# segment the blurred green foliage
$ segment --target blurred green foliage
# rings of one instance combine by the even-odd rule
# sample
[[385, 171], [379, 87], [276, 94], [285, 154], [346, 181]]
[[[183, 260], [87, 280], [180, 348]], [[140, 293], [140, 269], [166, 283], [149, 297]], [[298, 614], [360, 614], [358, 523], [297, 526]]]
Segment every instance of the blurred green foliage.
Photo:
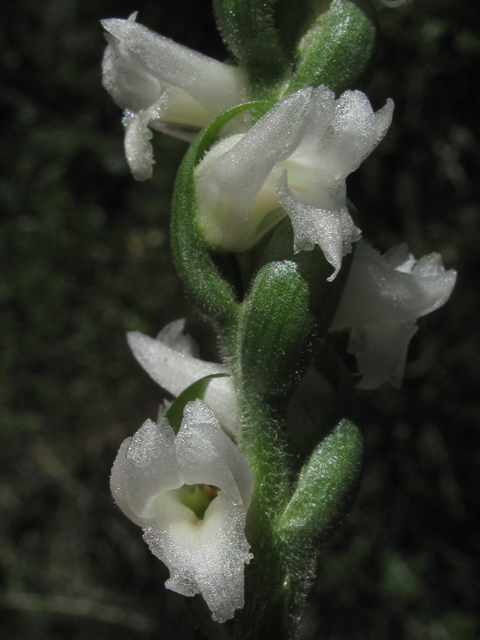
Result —
[[[0, 6], [0, 100], [2, 135], [0, 185], [0, 343], [1, 462], [0, 475], [0, 626], [5, 637], [18, 639], [197, 638], [193, 625], [183, 614], [182, 598], [162, 588], [168, 571], [150, 555], [138, 529], [114, 508], [107, 479], [120, 442], [148, 417], [154, 418], [162, 392], [140, 369], [128, 351], [124, 333], [135, 329], [154, 335], [165, 323], [185, 315], [207, 358], [214, 358], [216, 339], [185, 302], [171, 265], [168, 236], [169, 209], [174, 176], [187, 145], [156, 133], [154, 180], [139, 185], [130, 176], [124, 157], [120, 113], [101, 86], [100, 62], [104, 45], [99, 20], [105, 17], [125, 17], [138, 8], [141, 22], [165, 35], [219, 59], [225, 56], [208, 1], [155, 2], [148, 0], [132, 5], [124, 0], [21, 0]], [[305, 636], [335, 640], [473, 640], [478, 637], [480, 457], [479, 448], [480, 319], [478, 275], [480, 270], [479, 113], [480, 14], [476, 0], [419, 0], [398, 10], [381, 9], [382, 38], [378, 66], [368, 93], [376, 109], [392, 96], [396, 104], [393, 127], [380, 147], [349, 181], [349, 195], [360, 210], [365, 237], [383, 250], [405, 239], [417, 255], [440, 250], [447, 266], [458, 269], [459, 281], [450, 303], [423, 321], [412, 343], [404, 388], [361, 394], [367, 448], [365, 474], [357, 503], [341, 534], [320, 555], [317, 580], [304, 621]]]

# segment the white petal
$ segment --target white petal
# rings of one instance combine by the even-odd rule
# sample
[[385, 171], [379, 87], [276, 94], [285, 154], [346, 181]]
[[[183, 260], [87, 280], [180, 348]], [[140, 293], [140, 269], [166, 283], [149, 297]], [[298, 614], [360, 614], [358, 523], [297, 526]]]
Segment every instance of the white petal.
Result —
[[357, 387], [369, 390], [377, 388], [387, 381], [395, 387], [400, 387], [404, 372], [407, 350], [410, 340], [417, 330], [415, 321], [407, 321], [355, 326], [350, 333], [349, 352], [355, 354], [359, 372], [363, 377]]
[[110, 34], [105, 34], [109, 44], [105, 50], [102, 65], [102, 83], [104, 87], [110, 94], [115, 102], [121, 109], [136, 112], [147, 108], [159, 98], [161, 91], [161, 83], [147, 71], [141, 61], [132, 54], [126, 45]]
[[[190, 356], [184, 351], [178, 349], [178, 344], [173, 348], [159, 340], [153, 339], [138, 332], [129, 332], [127, 336], [128, 343], [136, 359], [147, 372], [157, 383], [174, 396], [178, 396], [185, 389], [198, 380], [206, 376], [218, 373], [229, 373], [228, 367], [220, 364], [207, 362]], [[220, 378], [211, 380], [205, 396], [206, 401], [215, 413], [223, 426], [234, 438], [239, 436], [239, 419], [233, 383], [232, 378]]]
[[231, 438], [235, 439], [239, 438], [241, 429], [240, 418], [238, 411], [233, 376], [217, 378], [211, 380], [204, 397], [205, 401], [215, 414], [224, 429]]
[[127, 516], [137, 524], [144, 525], [155, 515], [153, 502], [159, 494], [180, 487], [183, 483], [179, 474], [179, 467], [176, 456], [174, 442], [174, 433], [167, 421], [157, 425], [148, 419], [135, 434], [131, 440], [127, 439], [123, 444], [116, 459], [112, 470], [111, 483], [112, 492], [117, 503]]
[[152, 136], [152, 132], [148, 127], [150, 120], [150, 116], [148, 111], [140, 111], [138, 114], [126, 113], [123, 120], [125, 128], [125, 142], [124, 140], [126, 158], [133, 175], [136, 180], [143, 181], [152, 177], [153, 171], [152, 167], [154, 163], [153, 154], [153, 149], [150, 140]]
[[415, 276], [420, 278], [427, 277], [434, 277], [445, 273], [441, 255], [437, 253], [433, 253], [422, 257], [414, 266], [413, 264], [412, 272]]
[[321, 86], [312, 90], [310, 103], [309, 103], [302, 132], [302, 138], [299, 144], [290, 157], [294, 161], [298, 161], [302, 164], [310, 165], [312, 156], [318, 155], [324, 147], [323, 137], [335, 118], [336, 107], [335, 94], [322, 84]]
[[127, 438], [123, 442], [119, 450], [112, 468], [110, 480], [110, 487], [112, 495], [117, 505], [128, 518], [136, 524], [143, 527], [143, 521], [135, 515], [129, 505], [125, 483], [124, 468], [127, 464], [126, 457], [131, 438]]
[[[163, 131], [181, 139], [187, 139], [193, 135], [193, 137], [207, 124], [212, 120], [213, 116], [212, 112], [208, 111], [188, 94], [183, 90], [177, 87], [171, 86], [167, 86], [164, 93], [165, 99], [165, 107], [163, 111], [155, 116], [152, 115], [152, 126], [156, 129]], [[160, 118], [166, 122], [160, 122]]]
[[[425, 257], [413, 267], [410, 259], [394, 268], [378, 252], [365, 242], [360, 241], [357, 245], [352, 265], [347, 283], [330, 330], [333, 331], [367, 323], [400, 322], [414, 320], [435, 310], [447, 301], [453, 289], [456, 279], [456, 274], [454, 270], [445, 271], [437, 254]], [[399, 255], [390, 254], [390, 261], [398, 263]], [[402, 271], [406, 264], [411, 273]], [[405, 250], [402, 246], [400, 255], [405, 256]]]
[[196, 381], [206, 376], [218, 373], [228, 373], [227, 367], [216, 363], [206, 362], [188, 355], [168, 346], [159, 340], [153, 339], [139, 332], [128, 332], [127, 339], [130, 347], [136, 359], [146, 371], [157, 383], [174, 396], [178, 396], [185, 389]]
[[334, 268], [334, 273], [328, 278], [329, 282], [335, 278], [341, 266], [343, 256], [351, 251], [352, 243], [358, 241], [361, 236], [361, 232], [355, 225], [346, 207], [333, 211], [323, 209], [304, 203], [300, 195], [290, 189], [287, 182], [287, 173], [285, 172], [278, 184], [276, 190], [280, 203], [291, 219], [294, 232], [294, 252], [312, 250], [317, 243], [324, 253], [326, 259]]
[[274, 167], [287, 158], [299, 144], [311, 95], [311, 89], [303, 89], [278, 103], [243, 136], [237, 136], [232, 140], [222, 143], [221, 153], [214, 147], [197, 167], [195, 173], [197, 181], [197, 200], [199, 204], [199, 223], [207, 241], [215, 247], [235, 251], [242, 251], [248, 248], [258, 240], [257, 230], [268, 211], [264, 206], [259, 207], [259, 216], [255, 215], [254, 201]]
[[144, 538], [153, 553], [166, 564], [170, 571], [170, 578], [164, 586], [183, 595], [192, 596], [200, 592], [212, 612], [212, 618], [220, 623], [232, 618], [236, 609], [242, 608], [244, 603], [244, 563], [248, 563], [252, 557], [244, 534], [246, 511], [243, 506], [232, 501], [227, 494], [220, 492], [208, 508], [202, 521], [198, 521], [191, 510], [177, 503], [168, 495], [164, 494], [158, 502], [158, 522], [144, 529]]
[[[384, 257], [387, 264], [398, 271], [406, 273], [411, 273], [414, 267], [417, 262], [413, 255], [410, 252], [406, 243], [402, 243], [391, 248], [385, 253]], [[358, 247], [359, 251], [361, 250], [360, 244]]]
[[147, 71], [159, 81], [182, 89], [212, 114], [217, 114], [245, 100], [245, 83], [243, 73], [237, 68], [229, 66], [196, 52], [154, 32], [135, 22], [117, 19], [102, 20], [103, 27], [141, 61]]
[[334, 179], [344, 178], [357, 168], [361, 163], [375, 148], [384, 137], [391, 123], [394, 108], [393, 101], [389, 99], [383, 108], [375, 113], [372, 108], [367, 97], [361, 91], [345, 91], [337, 101], [335, 116], [331, 125], [327, 130], [321, 142], [321, 146], [318, 150], [317, 166], [322, 170], [327, 170]]
[[196, 400], [187, 404], [184, 411], [184, 418], [180, 429], [175, 441], [176, 454], [185, 484], [192, 484], [205, 483], [219, 487], [221, 491], [230, 495], [235, 502], [241, 502], [247, 510], [250, 504], [254, 482], [253, 473], [240, 451], [222, 430], [214, 414], [208, 406], [200, 400]]
[[159, 333], [156, 339], [165, 345], [184, 355], [190, 356], [196, 358], [199, 356], [199, 348], [196, 342], [189, 334], [184, 334], [185, 319], [180, 319], [167, 324]]

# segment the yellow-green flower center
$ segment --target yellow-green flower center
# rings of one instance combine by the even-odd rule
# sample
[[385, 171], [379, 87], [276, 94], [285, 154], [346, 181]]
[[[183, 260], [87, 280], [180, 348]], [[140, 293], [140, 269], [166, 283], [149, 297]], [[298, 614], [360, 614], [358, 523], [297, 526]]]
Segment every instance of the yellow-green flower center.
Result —
[[206, 511], [211, 502], [217, 497], [219, 490], [217, 487], [205, 484], [197, 484], [195, 485], [184, 485], [177, 490], [176, 491], [181, 503], [185, 506], [191, 509], [199, 520], [203, 520]]

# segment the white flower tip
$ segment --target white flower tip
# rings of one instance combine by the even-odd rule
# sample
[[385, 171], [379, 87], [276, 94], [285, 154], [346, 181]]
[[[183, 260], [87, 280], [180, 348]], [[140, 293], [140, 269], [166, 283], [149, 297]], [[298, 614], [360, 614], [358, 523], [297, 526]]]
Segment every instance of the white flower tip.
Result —
[[184, 318], [173, 321], [164, 327], [158, 334], [156, 339], [165, 345], [179, 352], [184, 355], [198, 358], [200, 353], [199, 348], [197, 344], [190, 334], [184, 334], [185, 320]]
[[146, 111], [141, 111], [137, 114], [132, 114], [127, 112], [124, 117], [124, 125], [126, 129], [124, 145], [125, 149], [126, 158], [134, 178], [139, 181], [143, 181], [152, 177], [153, 173], [153, 165], [155, 162], [153, 158], [153, 149], [150, 140], [153, 134], [148, 127], [150, 119], [150, 114]]
[[388, 119], [387, 130], [390, 125], [393, 117], [393, 115], [395, 105], [393, 99], [389, 98], [388, 98], [385, 105], [380, 109], [378, 113], [381, 113], [385, 115]]
[[122, 19], [112, 18], [107, 19], [102, 19], [100, 22], [105, 31], [113, 36], [117, 38], [121, 35], [123, 26], [127, 21]]
[[[130, 15], [128, 19], [115, 18], [103, 19], [100, 21], [102, 25], [105, 30], [116, 38], [122, 40], [126, 38], [128, 31], [130, 25], [135, 22], [138, 12], [134, 12], [134, 13]], [[140, 27], [143, 25], [139, 25]]]

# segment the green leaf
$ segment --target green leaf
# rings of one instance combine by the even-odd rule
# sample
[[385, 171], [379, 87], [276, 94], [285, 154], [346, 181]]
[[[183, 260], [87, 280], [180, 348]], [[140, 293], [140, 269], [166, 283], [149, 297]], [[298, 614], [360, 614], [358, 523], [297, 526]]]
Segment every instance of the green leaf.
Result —
[[203, 399], [209, 384], [213, 378], [229, 377], [229, 374], [221, 373], [206, 376], [198, 380], [184, 390], [173, 402], [168, 409], [165, 415], [170, 425], [176, 434], [177, 434], [180, 428], [183, 417], [185, 407], [188, 403], [197, 399]]
[[377, 46], [377, 24], [376, 13], [369, 0], [332, 0], [328, 2], [321, 0], [316, 4], [321, 9], [298, 43], [296, 55], [297, 64], [293, 79], [288, 88], [287, 93], [292, 93], [303, 87], [325, 85], [338, 95], [348, 89], [361, 88], [366, 85], [370, 75]]

